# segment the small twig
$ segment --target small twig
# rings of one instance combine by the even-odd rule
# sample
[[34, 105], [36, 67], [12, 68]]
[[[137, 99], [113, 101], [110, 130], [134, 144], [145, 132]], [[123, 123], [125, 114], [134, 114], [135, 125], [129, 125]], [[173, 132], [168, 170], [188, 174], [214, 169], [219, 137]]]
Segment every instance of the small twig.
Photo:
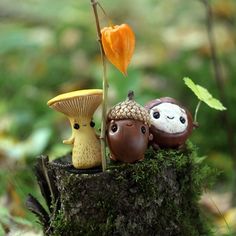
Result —
[[231, 229], [225, 217], [222, 213], [217, 205], [213, 199], [211, 195], [205, 187], [204, 190], [207, 195], [208, 195], [210, 200], [216, 209], [221, 218], [223, 218], [224, 221], [227, 228], [229, 232], [230, 233], [231, 233]]
[[[206, 20], [208, 37], [211, 54], [212, 64], [213, 62], [214, 73], [215, 79], [221, 100], [226, 107], [227, 107], [227, 101], [224, 87], [223, 78], [223, 74], [222, 67], [220, 63], [217, 55], [216, 44], [214, 35], [213, 30], [213, 14], [211, 5], [209, 1], [210, 0], [199, 0], [204, 3], [206, 10]], [[234, 132], [232, 132], [233, 128], [231, 124], [230, 118], [229, 115], [228, 110], [222, 112], [223, 125], [224, 123], [226, 132], [229, 150], [231, 155], [234, 167], [234, 170], [236, 170], [236, 151], [234, 143]], [[236, 189], [234, 185], [234, 191], [233, 195], [232, 200], [233, 205], [236, 205]], [[234, 184], [235, 185], [236, 183], [236, 179]]]
[[106, 18], [107, 18], [108, 21], [110, 26], [114, 26], [113, 25], [111, 18], [109, 17], [104, 9], [101, 4], [97, 1], [97, 4]]
[[48, 157], [42, 157], [41, 160], [42, 167], [43, 173], [46, 179], [51, 195], [53, 203], [54, 201], [55, 203], [55, 197], [54, 192], [52, 188], [51, 181], [48, 174], [48, 170], [47, 166], [48, 162]]
[[108, 84], [106, 68], [106, 60], [102, 44], [101, 39], [101, 31], [97, 9], [98, 2], [95, 0], [91, 0], [91, 3], [92, 5], [95, 18], [97, 33], [98, 40], [100, 48], [101, 57], [103, 68], [103, 93], [102, 112], [102, 116], [101, 133], [100, 137], [101, 143], [102, 163], [102, 167], [104, 172], [106, 169], [106, 138], [105, 140], [106, 134], [106, 122], [107, 104], [108, 88]]

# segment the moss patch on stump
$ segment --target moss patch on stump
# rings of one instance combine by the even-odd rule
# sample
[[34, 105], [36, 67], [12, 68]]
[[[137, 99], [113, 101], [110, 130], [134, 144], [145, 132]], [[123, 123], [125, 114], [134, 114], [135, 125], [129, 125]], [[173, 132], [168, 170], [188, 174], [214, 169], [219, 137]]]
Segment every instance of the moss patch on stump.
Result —
[[211, 171], [208, 166], [199, 161], [195, 150], [190, 143], [185, 150], [162, 150], [155, 152], [152, 149], [147, 151], [144, 161], [133, 164], [110, 163], [109, 168], [105, 173], [85, 174], [79, 174], [73, 173], [49, 163], [49, 167], [54, 173], [56, 180], [56, 184], [59, 192], [61, 205], [59, 210], [54, 217], [51, 223], [52, 230], [50, 235], [104, 235], [174, 235], [176, 236], [211, 235], [201, 215], [198, 205], [198, 201], [203, 189], [205, 181], [209, 182], [209, 178]]

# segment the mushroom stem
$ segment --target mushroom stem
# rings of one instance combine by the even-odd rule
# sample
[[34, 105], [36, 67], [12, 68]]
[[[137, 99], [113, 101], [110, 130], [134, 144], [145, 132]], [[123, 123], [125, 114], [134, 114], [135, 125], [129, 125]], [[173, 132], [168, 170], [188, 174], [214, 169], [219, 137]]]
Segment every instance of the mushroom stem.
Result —
[[86, 117], [80, 117], [79, 121], [78, 119], [78, 124], [80, 124], [80, 128], [76, 129], [74, 127], [74, 123], [76, 119], [69, 118], [71, 125], [72, 131], [72, 135], [70, 139], [66, 140], [66, 144], [73, 144], [72, 157], [72, 163], [75, 168], [81, 169], [85, 169], [93, 167], [98, 166], [101, 164], [101, 149], [100, 142], [96, 135], [95, 131], [90, 125], [90, 119]]

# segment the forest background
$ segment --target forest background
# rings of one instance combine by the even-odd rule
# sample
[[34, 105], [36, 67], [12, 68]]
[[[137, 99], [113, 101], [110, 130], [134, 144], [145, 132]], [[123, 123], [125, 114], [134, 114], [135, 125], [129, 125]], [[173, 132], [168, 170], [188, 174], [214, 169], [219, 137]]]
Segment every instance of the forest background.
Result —
[[[49, 109], [46, 104], [48, 100], [58, 94], [84, 88], [102, 88], [102, 70], [94, 18], [89, 0], [0, 0], [0, 196], [0, 231], [7, 230], [18, 232], [22, 230], [37, 235], [41, 234], [33, 216], [26, 210], [24, 202], [29, 191], [40, 198], [33, 171], [33, 167], [36, 157], [42, 153], [48, 154], [51, 160], [70, 151], [70, 147], [62, 144], [62, 140], [70, 136], [70, 127], [65, 117]], [[136, 46], [133, 58], [126, 78], [110, 64], [108, 64], [109, 94], [109, 107], [126, 98], [127, 92], [131, 89], [135, 91], [136, 100], [143, 105], [150, 100], [165, 96], [173, 97], [182, 102], [193, 114], [198, 101], [191, 91], [184, 85], [183, 77], [188, 76], [195, 82], [206, 88], [227, 107], [227, 111], [222, 113], [211, 109], [203, 104], [198, 115], [199, 128], [194, 131], [190, 139], [197, 147], [200, 156], [206, 156], [205, 162], [217, 170], [219, 174], [213, 187], [202, 198], [200, 202], [204, 213], [214, 225], [212, 226], [216, 235], [229, 235], [228, 226], [236, 229], [236, 157], [235, 152], [236, 140], [234, 136], [236, 129], [236, 46], [236, 2], [232, 0], [186, 0], [139, 0], [133, 1], [121, 0], [117, 1], [101, 0], [100, 2], [115, 24], [127, 23], [132, 26], [136, 36]], [[99, 12], [102, 27], [107, 25], [107, 18]], [[100, 128], [99, 110], [96, 117], [96, 130]], [[212, 54], [212, 42], [214, 47], [216, 55]], [[213, 67], [215, 61], [218, 69]]]

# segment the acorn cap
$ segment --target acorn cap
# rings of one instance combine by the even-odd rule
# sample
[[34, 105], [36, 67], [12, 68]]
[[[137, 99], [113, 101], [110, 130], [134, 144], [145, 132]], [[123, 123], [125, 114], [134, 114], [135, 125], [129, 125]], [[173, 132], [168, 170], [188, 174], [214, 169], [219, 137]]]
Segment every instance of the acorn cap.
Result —
[[131, 90], [128, 94], [128, 98], [124, 101], [119, 103], [110, 109], [110, 110], [107, 117], [108, 121], [113, 120], [121, 120], [130, 119], [144, 122], [146, 124], [149, 126], [151, 125], [150, 118], [150, 116], [147, 110], [139, 104], [133, 100], [134, 92], [132, 91]]

